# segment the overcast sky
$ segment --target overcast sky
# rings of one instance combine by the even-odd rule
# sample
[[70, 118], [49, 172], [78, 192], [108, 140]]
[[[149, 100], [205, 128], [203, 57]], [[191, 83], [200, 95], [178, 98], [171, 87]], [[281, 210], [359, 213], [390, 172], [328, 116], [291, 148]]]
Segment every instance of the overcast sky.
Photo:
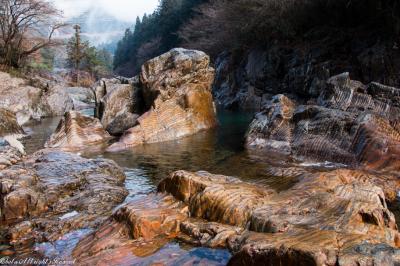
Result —
[[145, 13], [149, 14], [154, 11], [158, 4], [158, 0], [53, 0], [57, 7], [64, 12], [64, 16], [68, 18], [78, 15], [83, 12], [89, 9], [97, 8], [101, 8], [107, 11], [112, 15], [122, 20], [129, 22], [133, 22], [137, 16], [141, 16]]

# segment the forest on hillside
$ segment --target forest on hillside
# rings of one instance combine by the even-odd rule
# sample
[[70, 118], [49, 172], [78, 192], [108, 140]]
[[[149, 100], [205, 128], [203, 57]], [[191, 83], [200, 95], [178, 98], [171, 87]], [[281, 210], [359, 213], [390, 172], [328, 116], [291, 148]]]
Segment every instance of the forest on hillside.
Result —
[[376, 38], [397, 41], [400, 30], [400, 2], [396, 0], [314, 0], [310, 1], [302, 0], [235, 0], [231, 1], [221, 0], [208, 1], [204, 0], [161, 0], [157, 10], [152, 14], [138, 18], [134, 30], [127, 29], [123, 38], [119, 43], [115, 56], [114, 67], [118, 73], [131, 75], [137, 73], [141, 64], [147, 60], [172, 48], [179, 46], [202, 50], [215, 57], [221, 52], [226, 51], [242, 50], [248, 47], [265, 45], [273, 41], [296, 42], [319, 38], [317, 28], [327, 32], [333, 31], [346, 32], [356, 31], [360, 36], [365, 33], [374, 35]]

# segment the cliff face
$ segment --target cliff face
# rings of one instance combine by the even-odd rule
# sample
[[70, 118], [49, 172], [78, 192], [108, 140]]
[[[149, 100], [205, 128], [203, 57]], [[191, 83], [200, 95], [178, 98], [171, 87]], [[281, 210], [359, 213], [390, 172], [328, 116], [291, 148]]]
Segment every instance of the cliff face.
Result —
[[330, 77], [345, 72], [349, 72], [352, 78], [366, 84], [373, 81], [391, 86], [400, 87], [399, 75], [400, 71], [400, 51], [398, 45], [395, 41], [380, 41], [373, 37], [356, 35], [349, 33], [330, 32], [320, 30], [307, 34], [304, 39], [293, 43], [278, 42], [265, 46], [248, 49], [235, 54], [226, 52], [221, 54], [215, 61], [216, 78], [213, 90], [217, 104], [229, 109], [260, 110], [264, 103], [274, 95], [281, 93], [293, 95], [296, 99], [305, 102], [310, 99], [318, 97], [320, 93], [325, 87], [325, 81]]

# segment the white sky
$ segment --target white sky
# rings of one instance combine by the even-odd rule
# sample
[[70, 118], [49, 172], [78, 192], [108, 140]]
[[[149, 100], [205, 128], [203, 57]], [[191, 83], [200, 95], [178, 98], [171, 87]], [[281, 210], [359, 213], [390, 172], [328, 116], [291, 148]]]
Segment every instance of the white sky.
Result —
[[53, 0], [57, 8], [58, 8], [64, 12], [64, 16], [68, 18], [78, 15], [83, 12], [89, 9], [96, 8], [101, 8], [113, 15], [119, 19], [124, 21], [131, 22], [135, 21], [136, 17], [139, 16], [141, 17], [144, 13], [150, 14], [154, 11], [158, 4], [159, 0]]

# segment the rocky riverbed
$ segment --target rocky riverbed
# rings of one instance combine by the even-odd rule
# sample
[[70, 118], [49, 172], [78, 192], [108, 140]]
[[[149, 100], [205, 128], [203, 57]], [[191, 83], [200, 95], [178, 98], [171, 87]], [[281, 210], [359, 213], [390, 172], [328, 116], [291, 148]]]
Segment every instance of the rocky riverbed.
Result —
[[[75, 261], [77, 265], [192, 265], [395, 265], [400, 263], [399, 205], [400, 169], [399, 89], [375, 83], [365, 85], [351, 79], [348, 72], [323, 81], [318, 95], [305, 101], [288, 94], [280, 94], [264, 99], [260, 114], [253, 115], [216, 110], [211, 94], [214, 71], [210, 66], [208, 56], [201, 52], [175, 49], [144, 64], [140, 75], [131, 79], [119, 78], [101, 81], [87, 94], [75, 88], [70, 91], [71, 106], [62, 116], [20, 126], [18, 122], [25, 120], [25, 111], [1, 109], [0, 127], [1, 249], [1, 255], [18, 258], [61, 258]], [[95, 105], [94, 117], [88, 115], [77, 101]], [[19, 138], [25, 135], [31, 136], [21, 140], [29, 150], [21, 149]]]

